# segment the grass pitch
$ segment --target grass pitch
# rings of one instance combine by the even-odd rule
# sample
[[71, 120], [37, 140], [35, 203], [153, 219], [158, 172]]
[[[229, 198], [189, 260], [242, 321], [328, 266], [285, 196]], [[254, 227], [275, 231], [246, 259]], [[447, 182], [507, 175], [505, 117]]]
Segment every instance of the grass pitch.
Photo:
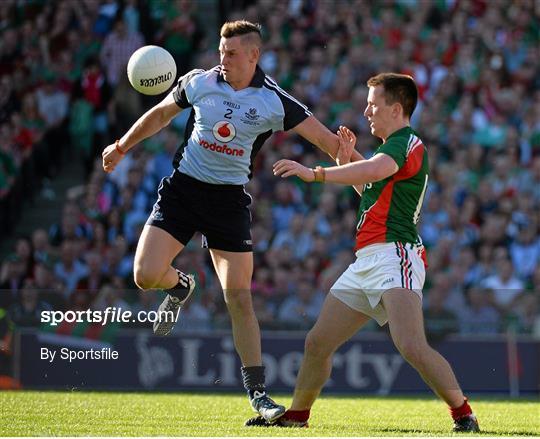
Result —
[[[313, 410], [309, 429], [249, 428], [242, 426], [245, 420], [252, 415], [246, 397], [238, 394], [188, 394], [68, 392], [0, 392], [0, 436], [328, 436], [451, 436], [451, 420], [444, 404], [434, 398], [380, 397], [320, 397]], [[473, 396], [471, 403], [479, 419], [482, 435], [495, 436], [501, 435], [540, 436], [540, 404], [537, 399], [525, 399], [512, 401], [497, 399], [481, 399]], [[278, 396], [276, 400], [289, 405], [291, 396]]]

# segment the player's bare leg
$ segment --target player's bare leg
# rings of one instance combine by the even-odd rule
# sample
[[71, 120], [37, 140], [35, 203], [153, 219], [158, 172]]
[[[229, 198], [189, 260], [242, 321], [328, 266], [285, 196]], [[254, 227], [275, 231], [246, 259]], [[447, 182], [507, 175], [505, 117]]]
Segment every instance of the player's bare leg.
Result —
[[382, 300], [388, 316], [388, 320], [391, 336], [397, 348], [405, 359], [417, 370], [424, 380], [440, 398], [447, 403], [455, 420], [469, 416], [473, 416], [471, 411], [448, 361], [428, 345], [425, 335], [422, 310], [422, 302], [416, 293], [406, 289], [393, 289], [383, 293]]
[[159, 319], [154, 324], [154, 334], [159, 335], [167, 335], [174, 327], [182, 304], [189, 298], [195, 287], [195, 281], [192, 277], [171, 266], [173, 260], [179, 252], [183, 251], [184, 245], [167, 232], [155, 226], [145, 225], [139, 239], [134, 261], [134, 281], [141, 289], [162, 288], [168, 293], [159, 308]]
[[259, 325], [253, 308], [251, 294], [251, 281], [253, 270], [253, 252], [231, 252], [220, 250], [210, 249], [214, 266], [222, 287], [226, 304], [231, 317], [234, 342], [242, 363], [242, 373], [245, 387], [249, 396], [252, 408], [268, 421], [272, 421], [282, 415], [286, 409], [282, 406], [277, 404], [268, 397], [265, 391], [265, 383], [264, 370], [262, 363], [260, 333]]
[[388, 321], [391, 335], [396, 347], [402, 355], [420, 374], [433, 391], [449, 405], [455, 407], [463, 403], [463, 394], [458, 384], [454, 374], [448, 362], [437, 352], [428, 345], [425, 335], [423, 323], [423, 318], [420, 298], [413, 291], [402, 289], [393, 289], [384, 293], [382, 300], [388, 316]]
[[309, 410], [312, 406], [330, 375], [332, 367], [332, 357], [335, 351], [358, 331], [371, 318], [364, 314], [354, 310], [336, 298], [332, 294], [328, 294], [326, 298], [320, 314], [315, 324], [306, 337], [304, 355], [296, 382], [291, 410]]
[[[346, 341], [354, 335], [363, 325], [369, 321], [370, 317], [349, 307], [332, 295], [328, 293], [317, 321], [306, 337], [304, 355], [297, 379], [291, 408], [279, 419], [276, 425], [283, 427], [306, 427], [311, 408], [331, 373], [333, 353]], [[246, 426], [269, 426], [258, 418], [252, 418], [246, 422]]]
[[178, 283], [178, 276], [175, 269], [171, 266], [172, 260], [183, 250], [184, 245], [167, 232], [157, 227], [149, 225], [145, 225], [140, 236], [137, 247], [134, 260], [134, 278], [135, 282], [139, 288], [144, 289], [158, 288], [165, 289], [172, 288]]
[[238, 353], [244, 366], [261, 366], [261, 346], [259, 325], [252, 306], [251, 289], [251, 281], [253, 269], [253, 254], [249, 252], [228, 252], [211, 248], [210, 252], [216, 272], [223, 290], [226, 304], [231, 317], [234, 342]]

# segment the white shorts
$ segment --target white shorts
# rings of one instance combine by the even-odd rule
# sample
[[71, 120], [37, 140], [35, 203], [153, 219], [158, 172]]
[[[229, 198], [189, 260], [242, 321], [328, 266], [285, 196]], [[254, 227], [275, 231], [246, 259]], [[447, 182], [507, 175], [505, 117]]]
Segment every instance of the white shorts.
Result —
[[395, 288], [404, 288], [412, 290], [422, 299], [422, 290], [425, 279], [425, 266], [421, 255], [424, 250], [423, 245], [393, 243], [373, 244], [356, 251], [357, 258], [338, 279], [329, 291], [335, 297], [353, 309], [363, 313], [373, 318], [382, 326], [387, 322], [387, 315], [381, 300], [384, 291]]

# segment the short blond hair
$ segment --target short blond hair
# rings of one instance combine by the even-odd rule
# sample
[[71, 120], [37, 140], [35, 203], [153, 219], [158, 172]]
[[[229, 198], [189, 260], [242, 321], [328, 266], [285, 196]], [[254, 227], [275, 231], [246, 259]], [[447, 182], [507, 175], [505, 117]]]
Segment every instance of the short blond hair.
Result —
[[227, 22], [222, 25], [220, 32], [220, 36], [224, 38], [231, 38], [237, 36], [245, 36], [246, 40], [260, 48], [262, 45], [261, 29], [261, 25], [257, 23], [253, 23], [246, 20], [236, 20], [238, 21]]

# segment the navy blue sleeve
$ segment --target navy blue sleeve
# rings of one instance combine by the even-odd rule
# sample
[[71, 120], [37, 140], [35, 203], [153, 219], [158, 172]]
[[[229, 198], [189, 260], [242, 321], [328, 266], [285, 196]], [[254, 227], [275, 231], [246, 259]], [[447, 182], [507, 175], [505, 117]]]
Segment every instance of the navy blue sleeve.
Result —
[[290, 130], [313, 114], [308, 110], [306, 106], [301, 103], [291, 96], [282, 95], [281, 93], [278, 93], [284, 108], [285, 113], [283, 123], [284, 131]]
[[266, 76], [265, 82], [264, 86], [269, 89], [272, 90], [279, 99], [282, 105], [284, 112], [282, 121], [280, 121], [284, 131], [290, 130], [312, 115], [312, 114], [307, 107], [280, 87], [277, 84], [272, 78]]
[[185, 90], [190, 81], [196, 76], [204, 72], [204, 70], [200, 69], [195, 69], [185, 74], [179, 78], [177, 85], [173, 91], [173, 96], [177, 105], [181, 108], [187, 108], [192, 106], [187, 97]]

